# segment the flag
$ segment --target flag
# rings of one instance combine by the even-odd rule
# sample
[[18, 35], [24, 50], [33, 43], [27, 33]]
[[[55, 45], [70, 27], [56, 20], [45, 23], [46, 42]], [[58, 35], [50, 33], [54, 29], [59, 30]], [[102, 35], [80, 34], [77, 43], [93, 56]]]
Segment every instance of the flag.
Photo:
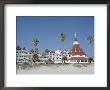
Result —
[[77, 41], [76, 31], [74, 34], [74, 41]]

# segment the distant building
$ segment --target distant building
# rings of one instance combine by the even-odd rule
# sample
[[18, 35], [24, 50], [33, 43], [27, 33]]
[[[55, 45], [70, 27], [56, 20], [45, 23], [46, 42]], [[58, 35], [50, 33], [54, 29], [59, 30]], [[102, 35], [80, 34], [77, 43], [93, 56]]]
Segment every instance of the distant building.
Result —
[[[64, 56], [68, 59], [64, 62], [69, 63], [88, 63], [89, 62], [88, 59], [89, 59], [86, 55], [86, 54], [82, 48], [81, 48], [76, 36], [76, 32], [74, 35], [73, 45], [72, 48], [66, 51], [57, 50], [55, 51], [48, 51], [50, 52], [46, 55], [44, 55], [41, 53], [38, 54], [40, 62], [42, 63], [49, 62], [49, 63], [51, 62], [54, 63], [52, 62], [57, 63], [62, 63], [62, 57]], [[33, 55], [30, 51], [26, 50], [17, 50], [16, 53], [17, 62], [27, 62], [32, 61], [32, 55]]]
[[32, 53], [31, 55], [30, 51], [21, 49], [22, 50], [16, 50], [16, 59], [18, 63], [23, 62], [30, 62], [32, 59]]

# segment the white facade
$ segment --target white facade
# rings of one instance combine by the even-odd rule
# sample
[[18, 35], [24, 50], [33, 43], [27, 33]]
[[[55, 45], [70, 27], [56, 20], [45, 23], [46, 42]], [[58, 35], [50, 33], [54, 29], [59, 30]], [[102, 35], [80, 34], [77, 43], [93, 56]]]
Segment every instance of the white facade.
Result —
[[80, 55], [82, 56], [78, 55], [71, 55], [71, 57], [66, 58], [71, 60], [68, 60], [67, 64], [68, 63], [88, 63], [88, 60], [80, 60], [82, 59], [78, 60], [74, 60], [69, 58], [89, 58], [85, 55]]
[[29, 51], [25, 50], [16, 50], [16, 58], [17, 62], [30, 62], [32, 59], [32, 55]]
[[[51, 53], [53, 52], [49, 52], [49, 54], [44, 56], [41, 55], [43, 54], [38, 54], [40, 62], [43, 63], [49, 59], [49, 58], [55, 62], [53, 63], [62, 63], [62, 57], [63, 55], [67, 57], [67, 60], [64, 62], [69, 63], [88, 63], [88, 60], [72, 60], [69, 58], [80, 57], [89, 58], [84, 55], [80, 56], [81, 55], [72, 55], [66, 52], [65, 53], [65, 54], [60, 53], [62, 52], [59, 53], [58, 51], [56, 52]], [[16, 53], [16, 58], [17, 62], [31, 62], [32, 60], [32, 53], [29, 52], [31, 51], [25, 50], [17, 50]], [[69, 59], [71, 60], [68, 60]]]
[[67, 64], [68, 63], [88, 63], [88, 60], [68, 60]]
[[68, 58], [72, 56], [70, 55], [69, 54], [65, 52], [65, 54], [62, 54], [60, 50], [56, 50], [55, 52], [51, 52], [51, 50], [47, 56], [49, 58], [53, 60], [55, 64], [56, 63], [62, 63], [62, 57], [63, 55], [67, 57]]
[[44, 62], [48, 60], [48, 58], [43, 56], [42, 56], [38, 58], [41, 60], [39, 61]]
[[[43, 57], [41, 53], [39, 54], [38, 54], [40, 62], [42, 63], [46, 63], [44, 62], [47, 61], [49, 58], [55, 62], [53, 63], [62, 63], [62, 57], [63, 55], [67, 57], [67, 60], [64, 61], [67, 63], [88, 63], [88, 60], [71, 60], [70, 58], [78, 57], [81, 58], [79, 57], [89, 58], [85, 55], [80, 55], [82, 56], [78, 55], [72, 55], [67, 52], [65, 52], [62, 54], [60, 50], [57, 50], [57, 53], [56, 51], [54, 52], [49, 52], [49, 54], [44, 56]], [[17, 62], [31, 62], [32, 60], [32, 53], [29, 52], [31, 51], [25, 50], [17, 50], [16, 52], [16, 56]]]

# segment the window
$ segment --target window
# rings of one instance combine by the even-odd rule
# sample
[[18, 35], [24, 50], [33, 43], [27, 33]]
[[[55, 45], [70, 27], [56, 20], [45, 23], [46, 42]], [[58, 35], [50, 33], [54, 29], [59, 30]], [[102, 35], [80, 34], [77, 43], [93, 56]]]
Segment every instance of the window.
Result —
[[87, 60], [84, 61], [87, 62]]
[[81, 62], [84, 62], [84, 60], [81, 60]]

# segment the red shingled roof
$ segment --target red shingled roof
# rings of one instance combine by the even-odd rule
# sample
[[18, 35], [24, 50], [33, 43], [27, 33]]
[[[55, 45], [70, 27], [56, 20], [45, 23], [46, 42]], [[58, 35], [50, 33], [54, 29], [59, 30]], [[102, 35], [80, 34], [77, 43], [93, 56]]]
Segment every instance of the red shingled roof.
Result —
[[84, 49], [80, 48], [79, 44], [75, 44], [75, 46], [74, 44], [69, 53], [69, 54], [74, 55], [86, 55], [85, 51], [84, 53], [83, 50]]
[[74, 55], [86, 55], [85, 52], [69, 52], [69, 54]]

